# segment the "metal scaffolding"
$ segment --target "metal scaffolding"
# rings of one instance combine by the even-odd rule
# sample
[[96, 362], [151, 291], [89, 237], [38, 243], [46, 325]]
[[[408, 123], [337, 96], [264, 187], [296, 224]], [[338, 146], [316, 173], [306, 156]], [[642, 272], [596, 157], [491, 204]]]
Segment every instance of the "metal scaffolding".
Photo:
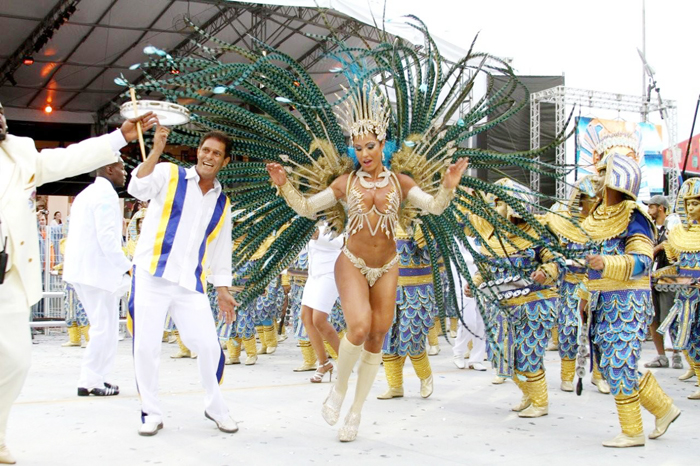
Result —
[[[562, 133], [566, 119], [566, 106], [578, 105], [584, 107], [594, 109], [603, 109], [640, 114], [643, 121], [645, 115], [658, 110], [663, 115], [668, 135], [668, 143], [673, 155], [673, 167], [668, 172], [669, 197], [674, 200], [678, 192], [680, 171], [679, 167], [680, 153], [677, 143], [677, 108], [674, 100], [661, 100], [657, 102], [647, 101], [646, 97], [632, 95], [618, 94], [558, 86], [553, 88], [530, 94], [530, 149], [536, 149], [540, 148], [540, 103], [551, 103], [555, 105], [555, 130], [557, 135]], [[560, 144], [556, 148], [555, 160], [557, 165], [564, 165], [566, 161], [566, 144]], [[566, 183], [559, 178], [556, 182], [556, 198], [565, 199], [567, 194]], [[539, 193], [540, 185], [540, 177], [538, 173], [530, 172], [530, 188]]]

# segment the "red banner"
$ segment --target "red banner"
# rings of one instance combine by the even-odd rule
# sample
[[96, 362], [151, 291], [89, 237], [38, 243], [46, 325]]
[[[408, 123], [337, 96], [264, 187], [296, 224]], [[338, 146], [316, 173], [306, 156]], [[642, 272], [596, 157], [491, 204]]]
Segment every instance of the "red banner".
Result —
[[[686, 173], [699, 174], [700, 176], [700, 133], [691, 138], [692, 143], [686, 167]], [[686, 154], [688, 146], [688, 139], [677, 144], [679, 145], [680, 151], [680, 169], [682, 172], [685, 162]], [[663, 151], [663, 165], [664, 169], [668, 168], [672, 168], [672, 161], [670, 148]]]

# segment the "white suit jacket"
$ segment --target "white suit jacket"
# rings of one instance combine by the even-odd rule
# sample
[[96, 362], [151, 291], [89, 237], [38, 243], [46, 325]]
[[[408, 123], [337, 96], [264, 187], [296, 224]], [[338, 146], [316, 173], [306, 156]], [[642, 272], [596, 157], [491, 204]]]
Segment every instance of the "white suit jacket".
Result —
[[[0, 242], [7, 238], [8, 263], [6, 270], [10, 273], [17, 273], [24, 289], [28, 307], [37, 302], [42, 296], [37, 224], [35, 209], [36, 188], [43, 184], [84, 173], [117, 161], [113, 150], [125, 145], [121, 132], [117, 130], [118, 136], [123, 143], [120, 147], [115, 147], [113, 134], [92, 138], [65, 148], [49, 149], [37, 152], [33, 139], [8, 135], [0, 144]], [[0, 286], [0, 299], [2, 295], [6, 283]]]
[[124, 274], [129, 270], [131, 263], [126, 257], [122, 248], [122, 225], [123, 219], [118, 196], [110, 181], [102, 177], [97, 177], [95, 182], [82, 191], [75, 199], [71, 208], [70, 223], [66, 245], [63, 274], [64, 281], [73, 284], [83, 284], [114, 292], [123, 285]]

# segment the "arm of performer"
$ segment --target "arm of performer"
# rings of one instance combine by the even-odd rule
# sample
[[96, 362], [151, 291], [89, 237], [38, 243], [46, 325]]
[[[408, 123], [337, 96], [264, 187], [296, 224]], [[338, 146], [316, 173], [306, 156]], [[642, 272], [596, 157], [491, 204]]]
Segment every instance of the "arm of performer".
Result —
[[293, 209], [298, 215], [314, 220], [316, 219], [316, 214], [335, 205], [338, 199], [343, 197], [341, 178], [346, 177], [340, 177], [333, 181], [330, 186], [321, 192], [307, 198], [300, 193], [288, 180], [284, 169], [279, 163], [268, 163], [266, 168], [274, 184], [278, 187], [279, 193], [285, 200], [289, 207]]
[[436, 215], [441, 215], [449, 205], [455, 194], [455, 190], [460, 181], [462, 176], [468, 165], [468, 158], [461, 158], [449, 166], [443, 177], [443, 181], [438, 190], [437, 194], [433, 196], [427, 193], [420, 188], [413, 179], [406, 175], [399, 175], [399, 179], [403, 192], [407, 193], [406, 198], [410, 203], [419, 208], [425, 213]]
[[532, 273], [530, 278], [541, 285], [548, 286], [554, 285], [559, 276], [560, 270], [560, 258], [553, 253], [548, 248], [542, 247], [539, 252], [539, 256], [542, 263], [535, 272]]
[[170, 176], [170, 172], [165, 163], [161, 168], [157, 168], [158, 161], [164, 150], [170, 130], [166, 127], [158, 126], [153, 139], [153, 146], [148, 156], [145, 161], [136, 167], [132, 173], [132, 177], [127, 190], [129, 194], [142, 201], [146, 201], [152, 199], [162, 188], [168, 180]]
[[634, 212], [631, 219], [625, 246], [625, 254], [619, 255], [587, 255], [588, 266], [592, 269], [602, 271], [602, 277], [622, 281], [626, 281], [638, 278], [648, 273], [651, 268], [653, 259], [653, 245], [652, 241], [653, 233], [650, 226], [638, 212]]
[[122, 124], [121, 128], [105, 135], [91, 138], [64, 148], [45, 149], [40, 152], [36, 160], [36, 182], [37, 186], [91, 171], [117, 161], [115, 154], [130, 141], [134, 140], [137, 136], [136, 123], [140, 120], [145, 131], [157, 123], [157, 117], [151, 112], [140, 117], [127, 120]]

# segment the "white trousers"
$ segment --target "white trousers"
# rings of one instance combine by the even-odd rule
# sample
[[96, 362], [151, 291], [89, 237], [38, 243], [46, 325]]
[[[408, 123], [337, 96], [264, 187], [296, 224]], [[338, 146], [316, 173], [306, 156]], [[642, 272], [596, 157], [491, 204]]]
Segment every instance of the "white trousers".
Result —
[[136, 380], [141, 402], [142, 422], [162, 422], [162, 412], [158, 396], [158, 373], [162, 343], [163, 325], [168, 311], [176, 325], [183, 343], [198, 355], [197, 360], [202, 385], [206, 392], [204, 406], [207, 413], [216, 420], [225, 420], [228, 416], [228, 410], [223, 399], [219, 384], [223, 379], [224, 355], [220, 346], [207, 294], [195, 292], [162, 278], [154, 277], [141, 268], [136, 268], [134, 272], [129, 307], [133, 325], [133, 349]]
[[468, 364], [477, 363], [483, 363], [486, 348], [485, 331], [485, 326], [482, 318], [477, 308], [475, 299], [466, 297], [462, 300], [458, 299], [461, 306], [462, 317], [469, 330], [460, 322], [453, 349], [455, 357], [463, 357], [467, 350], [469, 341], [473, 341], [473, 344]]
[[113, 292], [82, 284], [73, 285], [86, 313], [90, 323], [89, 334], [89, 341], [83, 357], [78, 387], [90, 389], [97, 388], [104, 388], [106, 377], [113, 369], [116, 357], [119, 327], [119, 301], [121, 296], [121, 292]]
[[0, 287], [0, 446], [5, 445], [5, 438], [10, 410], [11, 406], [18, 396], [25, 381], [30, 366], [31, 356], [31, 336], [29, 327], [30, 311], [24, 289], [16, 272], [11, 270], [6, 274], [4, 283]]

